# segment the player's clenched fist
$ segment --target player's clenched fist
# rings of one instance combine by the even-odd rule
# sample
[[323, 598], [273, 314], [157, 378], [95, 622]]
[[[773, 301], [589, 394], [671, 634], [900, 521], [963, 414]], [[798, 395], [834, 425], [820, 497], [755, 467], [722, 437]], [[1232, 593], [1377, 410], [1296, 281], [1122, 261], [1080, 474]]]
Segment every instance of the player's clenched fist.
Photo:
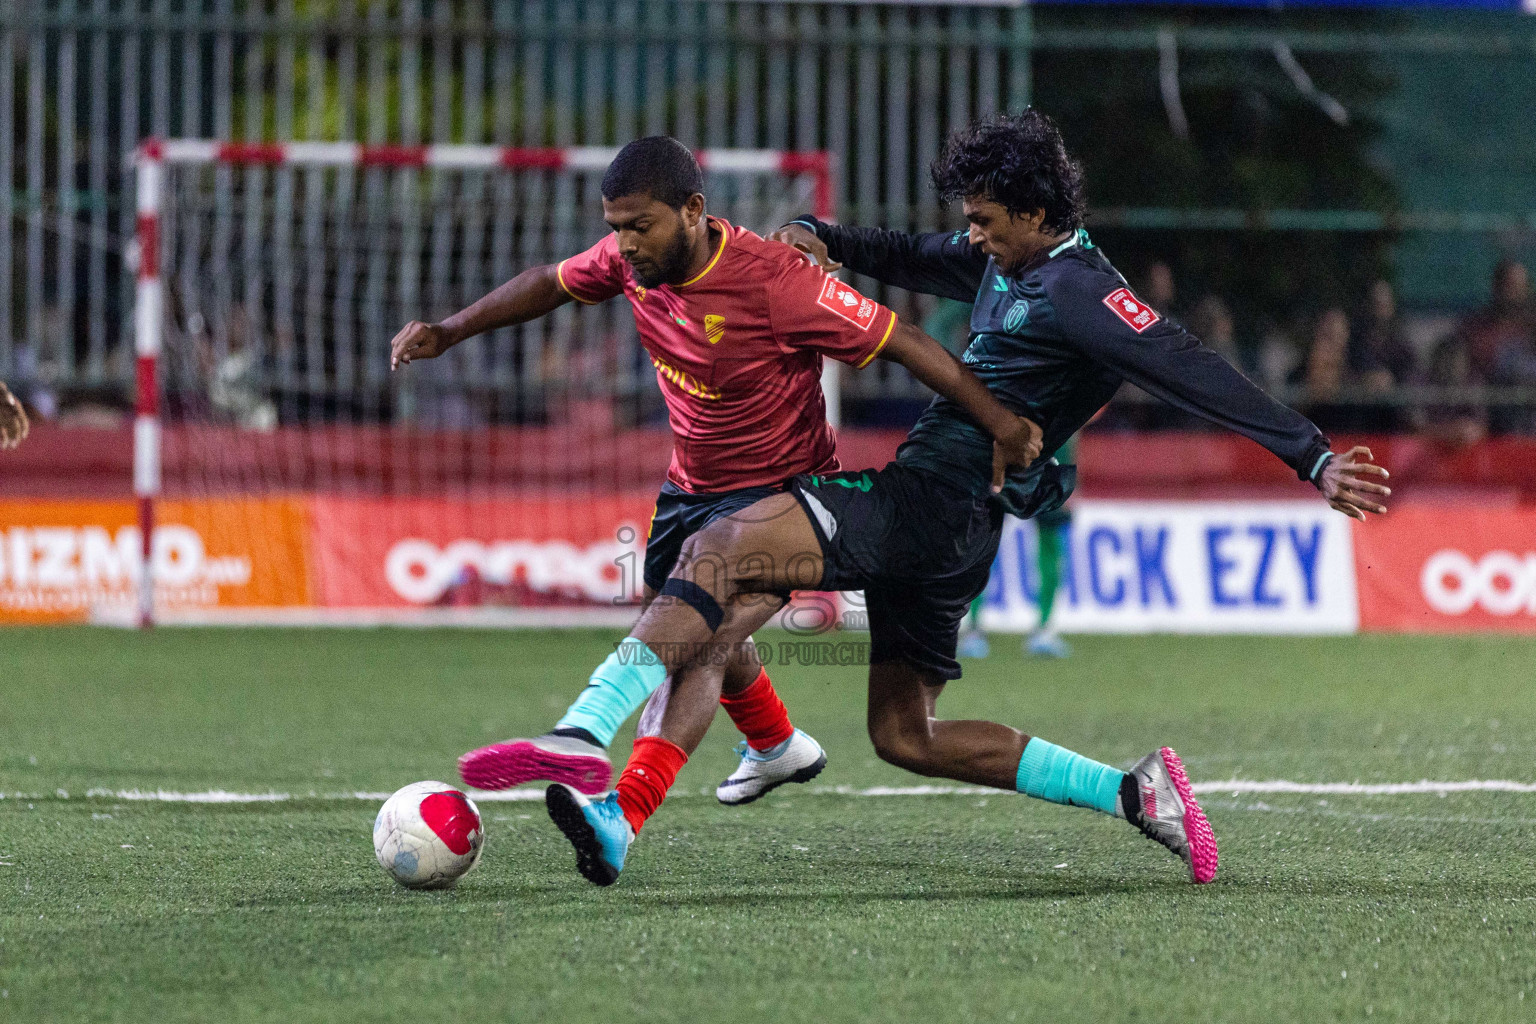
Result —
[[419, 321], [411, 321], [395, 336], [391, 344], [391, 369], [418, 359], [428, 359], [440, 356], [456, 342], [440, 324], [430, 324]]
[[1026, 467], [1035, 461], [1042, 452], [1043, 430], [1039, 425], [1026, 417], [1016, 417], [1016, 426], [1014, 430], [994, 440], [993, 457], [992, 490], [995, 494], [1003, 488], [1007, 469], [1011, 466]]
[[0, 381], [0, 449], [14, 449], [29, 433], [29, 421], [21, 404], [9, 390], [4, 383]]

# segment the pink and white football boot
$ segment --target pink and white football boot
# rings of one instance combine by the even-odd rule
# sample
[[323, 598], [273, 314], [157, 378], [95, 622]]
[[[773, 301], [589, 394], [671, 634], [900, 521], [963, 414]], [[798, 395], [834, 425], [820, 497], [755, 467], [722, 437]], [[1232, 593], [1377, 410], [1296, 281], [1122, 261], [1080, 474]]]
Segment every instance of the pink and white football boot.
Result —
[[601, 794], [608, 789], [613, 775], [612, 764], [604, 748], [575, 736], [547, 734], [530, 739], [514, 739], [469, 751], [459, 758], [459, 773], [466, 785], [485, 790], [499, 790], [534, 781], [543, 781], [567, 785], [587, 795]]
[[1145, 756], [1128, 772], [1121, 785], [1119, 799], [1121, 813], [1146, 836], [1167, 848], [1186, 863], [1196, 884], [1210, 883], [1217, 873], [1218, 851], [1214, 832], [1194, 795], [1182, 763], [1173, 749], [1164, 747]]

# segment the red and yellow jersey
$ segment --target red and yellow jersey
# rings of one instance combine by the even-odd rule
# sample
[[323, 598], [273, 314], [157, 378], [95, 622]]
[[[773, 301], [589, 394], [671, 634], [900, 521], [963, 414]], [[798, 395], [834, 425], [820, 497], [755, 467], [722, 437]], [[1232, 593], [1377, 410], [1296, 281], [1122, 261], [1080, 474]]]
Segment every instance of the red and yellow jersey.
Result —
[[779, 483], [797, 474], [836, 469], [835, 435], [828, 422], [819, 378], [824, 355], [861, 368], [878, 354], [894, 330], [896, 314], [821, 271], [796, 250], [714, 217], [709, 219], [721, 236], [711, 260], [700, 273], [684, 283], [648, 289], [636, 283], [612, 233], [584, 253], [563, 261], [557, 269], [561, 286], [576, 300], [592, 304], [624, 293], [631, 304], [641, 341], [655, 367], [676, 439], [668, 477], [689, 492], [715, 492]]

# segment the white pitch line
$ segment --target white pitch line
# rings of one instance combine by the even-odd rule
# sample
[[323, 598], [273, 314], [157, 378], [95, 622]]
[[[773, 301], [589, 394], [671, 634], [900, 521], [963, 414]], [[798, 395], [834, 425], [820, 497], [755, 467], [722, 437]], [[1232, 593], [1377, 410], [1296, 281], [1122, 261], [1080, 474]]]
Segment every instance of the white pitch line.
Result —
[[1192, 784], [1196, 793], [1288, 793], [1310, 795], [1362, 795], [1366, 796], [1432, 794], [1475, 792], [1536, 793], [1536, 783], [1526, 783], [1508, 780], [1473, 780], [1454, 782], [1424, 780], [1407, 783], [1300, 783], [1283, 780], [1260, 781], [1246, 780], [1231, 780], [1224, 782], [1204, 782]]
[[[1207, 795], [1270, 794], [1361, 796], [1435, 795], [1475, 792], [1536, 794], [1536, 784], [1509, 780], [1422, 781], [1401, 783], [1367, 783], [1353, 782], [1307, 783], [1284, 780], [1231, 780], [1194, 783], [1194, 792]], [[83, 799], [190, 804], [257, 804], [304, 800], [382, 802], [392, 794], [385, 791], [360, 791], [325, 793], [237, 792], [220, 789], [192, 792], [157, 790], [92, 788], [85, 791]], [[976, 796], [1006, 792], [984, 787], [931, 785], [866, 787], [818, 786], [796, 791], [796, 795], [835, 796], [862, 798], [941, 796]], [[467, 790], [474, 800], [488, 803], [541, 801], [545, 796], [543, 787], [494, 791]], [[59, 788], [52, 793], [0, 793], [0, 800], [69, 800], [82, 798]], [[714, 795], [710, 790], [698, 791], [674, 790], [671, 798]]]

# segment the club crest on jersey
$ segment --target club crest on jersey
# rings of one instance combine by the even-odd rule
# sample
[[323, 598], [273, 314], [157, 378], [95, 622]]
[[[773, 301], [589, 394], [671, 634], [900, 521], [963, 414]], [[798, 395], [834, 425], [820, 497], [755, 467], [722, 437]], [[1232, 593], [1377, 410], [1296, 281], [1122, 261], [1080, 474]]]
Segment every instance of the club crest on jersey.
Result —
[[1118, 317], [1139, 334], [1143, 332], [1161, 319], [1152, 309], [1134, 297], [1128, 288], [1121, 287], [1103, 299], [1104, 304], [1112, 310]]
[[1024, 323], [1028, 316], [1029, 304], [1027, 300], [1021, 299], [1014, 302], [1005, 316], [1003, 323], [1003, 329], [1005, 333], [1012, 333], [1018, 330]]
[[826, 276], [822, 285], [817, 304], [860, 328], [867, 331], [876, 319], [877, 305], [834, 277]]
[[722, 316], [706, 314], [704, 318], [704, 330], [706, 341], [711, 345], [716, 345], [722, 340], [726, 322]]

